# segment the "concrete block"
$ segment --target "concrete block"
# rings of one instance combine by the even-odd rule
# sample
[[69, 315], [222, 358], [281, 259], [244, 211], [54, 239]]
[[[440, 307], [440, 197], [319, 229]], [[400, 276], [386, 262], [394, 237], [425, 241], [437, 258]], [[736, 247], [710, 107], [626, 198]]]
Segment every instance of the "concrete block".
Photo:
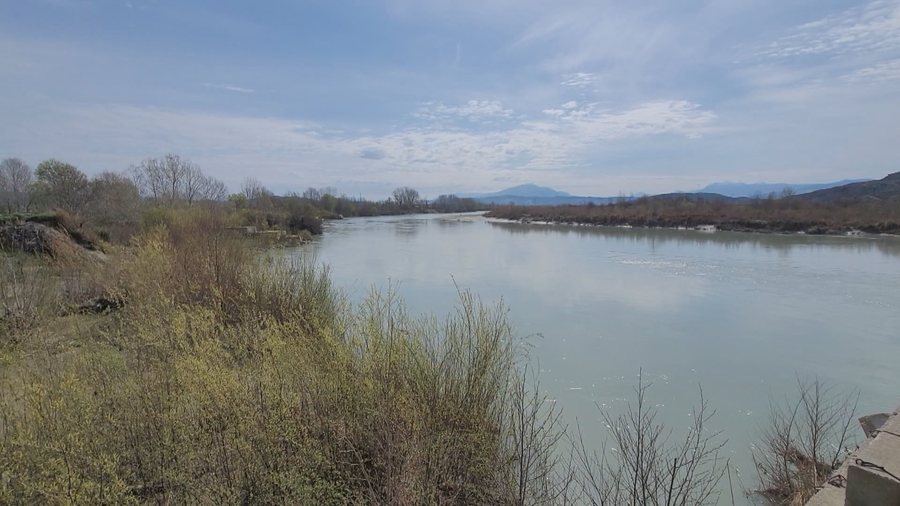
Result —
[[851, 463], [848, 470], [845, 506], [900, 506], [900, 483], [875, 469], [863, 467]]
[[900, 446], [900, 436], [894, 435], [893, 431], [899, 429], [898, 425], [900, 421], [896, 415], [884, 424], [873, 440], [867, 445], [851, 457], [847, 475], [846, 506], [900, 506]]

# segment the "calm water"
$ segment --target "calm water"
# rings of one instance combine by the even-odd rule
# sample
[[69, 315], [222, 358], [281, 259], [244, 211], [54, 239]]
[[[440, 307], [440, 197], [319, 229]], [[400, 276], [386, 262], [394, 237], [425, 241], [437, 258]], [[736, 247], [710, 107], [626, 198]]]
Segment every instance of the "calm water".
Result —
[[630, 396], [640, 369], [653, 384], [649, 397], [664, 419], [676, 427], [687, 426], [700, 384], [711, 405], [717, 409], [716, 425], [729, 437], [728, 451], [749, 486], [755, 477], [749, 459], [750, 446], [765, 421], [770, 399], [779, 399], [792, 390], [798, 377], [819, 377], [842, 388], [861, 391], [861, 413], [889, 410], [900, 404], [900, 240], [893, 238], [812, 237], [663, 230], [617, 229], [495, 223], [473, 215], [420, 215], [401, 217], [359, 218], [327, 223], [325, 236], [303, 248], [331, 267], [334, 281], [353, 299], [363, 298], [370, 288], [396, 284], [413, 312], [448, 313], [457, 299], [455, 283], [489, 301], [504, 299], [517, 334], [529, 337], [544, 389], [564, 410], [569, 424], [577, 421], [594, 444], [605, 436], [597, 405], [619, 411]]

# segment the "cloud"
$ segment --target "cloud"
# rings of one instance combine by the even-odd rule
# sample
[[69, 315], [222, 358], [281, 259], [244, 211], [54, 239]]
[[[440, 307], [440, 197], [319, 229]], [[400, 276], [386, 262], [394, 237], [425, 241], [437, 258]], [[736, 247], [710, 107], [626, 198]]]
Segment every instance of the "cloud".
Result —
[[560, 84], [564, 86], [583, 88], [594, 85], [598, 81], [598, 77], [592, 73], [580, 72], [575, 73], [565, 74]]
[[382, 149], [376, 148], [368, 147], [370, 148], [365, 148], [360, 151], [360, 158], [374, 160], [381, 160], [385, 158], [386, 154]]
[[844, 77], [848, 82], [856, 84], [869, 83], [882, 83], [890, 81], [900, 81], [900, 59], [895, 59], [859, 69]]
[[255, 93], [254, 89], [247, 88], [229, 84], [204, 83], [203, 85], [204, 87], [216, 89], [233, 92], [249, 94]]
[[[513, 121], [509, 126], [480, 133], [444, 127], [440, 123], [396, 129], [385, 133], [335, 132], [309, 121], [120, 105], [72, 105], [36, 113], [15, 129], [0, 127], [0, 138], [5, 138], [26, 157], [60, 153], [89, 170], [123, 169], [145, 158], [175, 151], [195, 160], [212, 173], [234, 185], [251, 173], [280, 189], [329, 184], [338, 178], [418, 185], [422, 187], [458, 187], [463, 180], [472, 185], [489, 185], [494, 178], [510, 173], [558, 170], [557, 177], [585, 166], [587, 152], [620, 140], [637, 139], [666, 134], [696, 139], [712, 129], [716, 114], [688, 101], [656, 101], [620, 110], [605, 110], [594, 104], [568, 108], [557, 118]], [[495, 106], [469, 103], [453, 110], [470, 111], [498, 111]], [[462, 112], [464, 118], [476, 112]]]
[[470, 100], [464, 104], [456, 106], [448, 106], [440, 102], [427, 102], [420, 105], [414, 116], [423, 119], [433, 120], [460, 119], [471, 121], [482, 121], [492, 119], [511, 118], [514, 112], [510, 109], [505, 108], [501, 102], [489, 100]]
[[888, 51], [900, 49], [900, 3], [895, 0], [875, 0], [864, 5], [850, 8], [842, 12], [800, 25], [784, 36], [757, 51], [758, 56], [774, 58], [786, 58], [821, 55], [839, 55], [855, 53], [867, 53]]

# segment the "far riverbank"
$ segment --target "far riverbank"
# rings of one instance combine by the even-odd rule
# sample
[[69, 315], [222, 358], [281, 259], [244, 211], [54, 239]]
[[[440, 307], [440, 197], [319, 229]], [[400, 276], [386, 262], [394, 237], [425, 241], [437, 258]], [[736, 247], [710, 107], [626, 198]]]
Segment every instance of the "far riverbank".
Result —
[[684, 229], [711, 231], [823, 235], [900, 235], [900, 206], [863, 203], [844, 206], [762, 200], [746, 204], [726, 204], [715, 202], [674, 201], [670, 202], [632, 202], [599, 206], [549, 206], [543, 207], [505, 206], [492, 209], [485, 217], [523, 223], [538, 223], [619, 227]]

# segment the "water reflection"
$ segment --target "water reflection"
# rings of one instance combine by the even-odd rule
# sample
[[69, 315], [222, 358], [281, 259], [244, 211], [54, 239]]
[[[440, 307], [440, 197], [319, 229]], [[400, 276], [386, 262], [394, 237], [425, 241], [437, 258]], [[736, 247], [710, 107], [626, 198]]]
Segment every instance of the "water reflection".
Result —
[[773, 396], [780, 398], [794, 387], [796, 376], [818, 376], [842, 388], [861, 391], [860, 412], [874, 412], [895, 405], [900, 376], [894, 363], [900, 354], [900, 239], [889, 237], [835, 237], [541, 225], [488, 221], [477, 215], [419, 215], [349, 219], [326, 224], [326, 234], [302, 250], [319, 253], [319, 260], [332, 266], [332, 280], [354, 300], [361, 300], [373, 285], [384, 287], [390, 282], [407, 301], [411, 313], [447, 314], [457, 300], [457, 288], [470, 289], [489, 302], [503, 298], [518, 336], [541, 335], [530, 343], [529, 358], [534, 360], [547, 394], [558, 401], [568, 423], [580, 422], [589, 446], [600, 445], [605, 431], [596, 411], [597, 404], [618, 407], [631, 396], [637, 371], [656, 379], [652, 397], [660, 404], [660, 420], [680, 427], [701, 383], [710, 403], [719, 411], [719, 428], [727, 430], [734, 467], [753, 473], [748, 451]]
[[900, 238], [888, 236], [813, 236], [794, 234], [776, 234], [729, 232], [718, 231], [713, 233], [691, 230], [659, 229], [543, 224], [528, 224], [488, 220], [491, 226], [512, 234], [565, 235], [589, 236], [646, 244], [653, 248], [669, 243], [691, 245], [717, 245], [727, 249], [749, 247], [774, 252], [788, 252], [798, 247], [818, 249], [838, 249], [861, 253], [875, 250], [885, 255], [900, 256]]

